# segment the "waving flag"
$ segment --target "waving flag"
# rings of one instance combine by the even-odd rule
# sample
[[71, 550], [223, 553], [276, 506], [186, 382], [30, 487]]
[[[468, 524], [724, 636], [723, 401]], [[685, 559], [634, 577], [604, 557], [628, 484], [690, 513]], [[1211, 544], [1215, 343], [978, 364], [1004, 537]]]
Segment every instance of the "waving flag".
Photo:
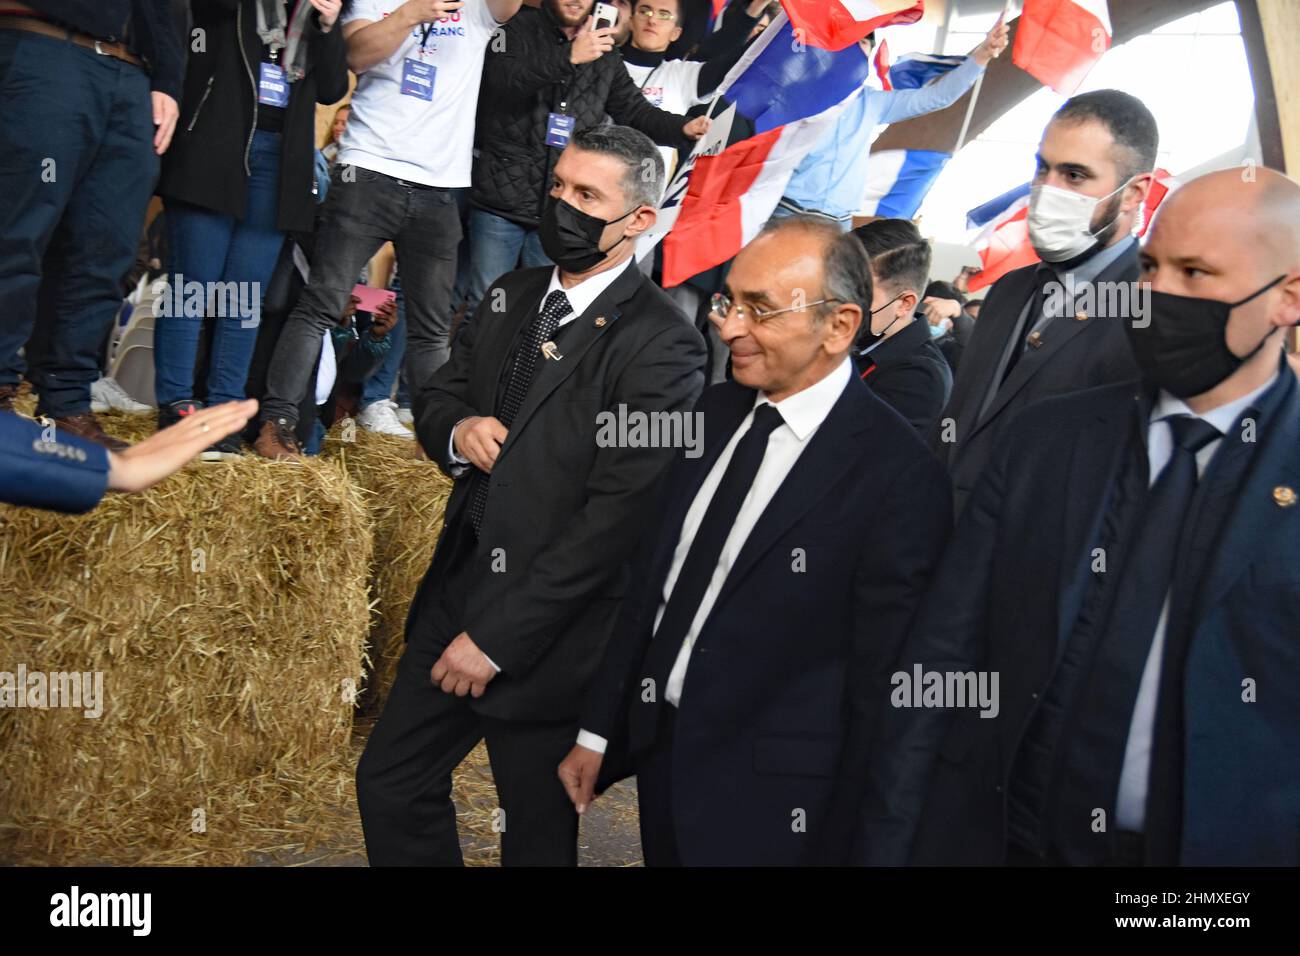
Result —
[[1040, 260], [1029, 241], [1027, 224], [1030, 184], [1025, 183], [969, 211], [967, 218], [968, 225], [979, 230], [971, 243], [981, 262], [981, 271], [970, 277], [968, 284], [968, 292], [974, 292], [992, 284], [1009, 272]]
[[1106, 0], [1025, 0], [1024, 8], [1017, 27], [1013, 50], [1013, 63], [1062, 95], [1073, 95], [1088, 73], [1110, 47], [1112, 32]]
[[872, 154], [865, 199], [860, 211], [864, 215], [910, 219], [914, 217], [929, 190], [951, 157], [947, 152], [924, 150], [898, 149], [881, 151]]
[[[1030, 183], [1025, 183], [969, 211], [967, 218], [968, 227], [979, 230], [971, 242], [981, 261], [981, 271], [970, 278], [968, 287], [971, 293], [992, 284], [1009, 271], [1040, 261], [1029, 240], [1027, 223]], [[1154, 172], [1154, 179], [1143, 206], [1138, 235], [1144, 235], [1158, 206], [1181, 183], [1165, 169], [1157, 168]]]
[[924, 16], [924, 0], [920, 0], [909, 6], [896, 2], [871, 2], [867, 0], [780, 0], [794, 28], [796, 37], [804, 44], [832, 52], [842, 50], [856, 43], [874, 30], [892, 25], [914, 23]]
[[[711, 110], [715, 128], [698, 145], [669, 185], [656, 227], [638, 244], [638, 254], [644, 256], [663, 238], [663, 285], [671, 287], [730, 258], [758, 233], [776, 207], [794, 169], [863, 87], [871, 72], [871, 62], [855, 44], [836, 51], [795, 41], [792, 25], [783, 12], [748, 49], [717, 89], [718, 97], [725, 95], [731, 104], [722, 112], [716, 98]], [[735, 116], [743, 117], [753, 125], [754, 135], [728, 146], [726, 135]]]
[[904, 55], [889, 68], [889, 79], [893, 89], [900, 90], [921, 88], [965, 62], [966, 56], [942, 56], [927, 54], [910, 53]]
[[877, 46], [874, 58], [875, 71], [881, 82], [883, 90], [888, 92], [894, 89], [890, 77], [890, 60], [887, 42], [883, 37]]

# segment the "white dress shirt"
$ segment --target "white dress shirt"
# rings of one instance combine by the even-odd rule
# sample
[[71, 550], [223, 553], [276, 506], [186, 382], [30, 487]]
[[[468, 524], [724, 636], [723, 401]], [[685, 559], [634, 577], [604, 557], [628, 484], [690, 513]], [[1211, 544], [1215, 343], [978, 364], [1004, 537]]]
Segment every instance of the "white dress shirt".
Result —
[[[1170, 598], [1166, 595], [1143, 672], [1130, 724], [1116, 802], [1115, 825], [1121, 829], [1140, 832], [1144, 830], [1154, 727]], [[1161, 390], [1149, 419], [1147, 442], [1149, 465], [1149, 487], [1153, 485], [1172, 457], [1174, 445], [1172, 429], [1167, 420], [1171, 416], [1187, 415], [1198, 417], [1212, 425], [1226, 437], [1245, 408], [1270, 388], [1276, 379], [1276, 373], [1267, 383], [1246, 396], [1197, 416], [1184, 402]], [[1223, 440], [1215, 438], [1196, 454], [1198, 476], [1202, 474]]]
[[[754, 407], [772, 403], [785, 422], [771, 433], [762, 462], [725, 541], [709, 583], [676, 658], [663, 693], [663, 699], [674, 706], [680, 703], [693, 647], [734, 564], [752, 530], [844, 390], [854, 371], [848, 358], [817, 383], [774, 404], [762, 392], [756, 396]], [[656, 632], [679, 575], [708, 508], [732, 458], [737, 444], [752, 425], [754, 414], [752, 409], [728, 442], [703, 481], [685, 517], [653, 625]], [[584, 730], [579, 732], [577, 744], [603, 754], [607, 743], [605, 739]]]
[[[633, 255], [621, 265], [592, 276], [569, 289], [563, 287], [558, 266], [554, 268], [549, 286], [537, 306], [536, 311], [540, 311], [547, 297], [556, 290], [564, 291], [572, 310], [558, 322], [557, 329], [566, 325], [584, 313], [594, 302], [636, 259]], [[453, 434], [463, 419], [456, 423], [449, 438], [448, 453], [452, 466], [449, 470], [453, 478], [459, 478], [467, 469], [470, 462], [456, 451]], [[498, 674], [502, 669], [484, 653], [485, 658]]]

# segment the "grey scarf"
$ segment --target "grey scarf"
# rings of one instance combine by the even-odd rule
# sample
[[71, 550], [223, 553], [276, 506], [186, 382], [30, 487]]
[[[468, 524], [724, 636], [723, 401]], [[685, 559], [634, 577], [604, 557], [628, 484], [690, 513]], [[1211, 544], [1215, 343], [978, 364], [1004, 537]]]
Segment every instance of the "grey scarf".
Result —
[[256, 0], [257, 20], [257, 33], [262, 42], [274, 51], [288, 48], [280, 61], [288, 82], [293, 83], [306, 75], [308, 46], [303, 37], [314, 8], [307, 0], [297, 0], [290, 15], [286, 18], [285, 3], [281, 0]]

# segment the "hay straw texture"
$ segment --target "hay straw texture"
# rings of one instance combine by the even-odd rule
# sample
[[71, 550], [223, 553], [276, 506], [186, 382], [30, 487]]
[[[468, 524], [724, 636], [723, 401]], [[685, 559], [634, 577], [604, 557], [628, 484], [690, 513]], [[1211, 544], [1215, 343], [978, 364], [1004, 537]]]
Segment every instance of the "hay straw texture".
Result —
[[[75, 864], [233, 864], [282, 849], [307, 850], [336, 823], [329, 811], [350, 799], [355, 763], [349, 746], [354, 709], [346, 681], [358, 687], [369, 619], [367, 587], [373, 535], [363, 497], [336, 462], [272, 463], [249, 457], [234, 462], [194, 463], [143, 495], [109, 496], [90, 514], [74, 517], [0, 505], [0, 670], [103, 672], [103, 716], [87, 719], [79, 709], [0, 709], [0, 858], [7, 862]], [[152, 431], [152, 416], [101, 415], [107, 431], [135, 440]], [[195, 832], [201, 810], [205, 832]]]
[[371, 629], [370, 672], [361, 700], [363, 713], [378, 714], [394, 678], [396, 665], [404, 647], [403, 633], [407, 612], [422, 577], [428, 569], [443, 522], [445, 507], [453, 486], [435, 463], [418, 457], [418, 443], [350, 427], [347, 420], [332, 428], [322, 448], [322, 458], [339, 461], [363, 494], [375, 533], [371, 589], [375, 612]]

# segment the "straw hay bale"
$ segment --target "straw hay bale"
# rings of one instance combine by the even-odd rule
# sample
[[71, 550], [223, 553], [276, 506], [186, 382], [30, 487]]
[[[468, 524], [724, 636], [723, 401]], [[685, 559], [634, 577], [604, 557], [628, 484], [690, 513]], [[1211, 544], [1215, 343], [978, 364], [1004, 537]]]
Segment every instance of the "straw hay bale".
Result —
[[[354, 764], [349, 748], [354, 705], [345, 682], [359, 682], [369, 615], [367, 589], [372, 529], [359, 493], [334, 462], [272, 463], [249, 457], [233, 462], [195, 463], [143, 495], [110, 496], [90, 514], [74, 517], [0, 505], [0, 670], [103, 672], [103, 716], [87, 719], [79, 709], [0, 709], [0, 857], [9, 862], [192, 864], [229, 864], [284, 847], [311, 848], [351, 792]], [[107, 431], [136, 440], [152, 430], [152, 416], [101, 415]], [[198, 810], [205, 814], [205, 832], [193, 832]]]
[[330, 430], [322, 450], [322, 457], [340, 462], [364, 496], [375, 534], [371, 592], [374, 602], [369, 659], [371, 671], [361, 698], [362, 711], [371, 714], [378, 713], [394, 678], [396, 665], [404, 647], [403, 633], [407, 612], [420, 581], [428, 569], [442, 527], [445, 507], [453, 486], [436, 464], [420, 457], [417, 443], [356, 428], [345, 420]]

